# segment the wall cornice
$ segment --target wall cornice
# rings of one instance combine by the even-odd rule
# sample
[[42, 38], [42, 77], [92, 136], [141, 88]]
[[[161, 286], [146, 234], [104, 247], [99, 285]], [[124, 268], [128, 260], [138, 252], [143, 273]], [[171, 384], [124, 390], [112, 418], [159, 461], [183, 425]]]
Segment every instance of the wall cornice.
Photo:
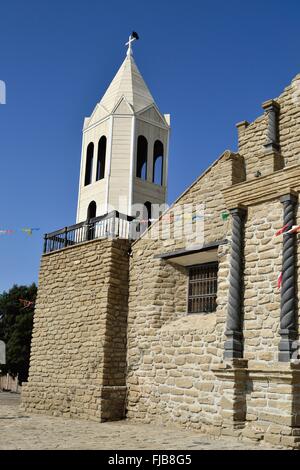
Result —
[[275, 172], [269, 175], [252, 180], [239, 183], [228, 188], [222, 192], [228, 210], [235, 208], [240, 204], [246, 206], [250, 206], [274, 199], [277, 199], [288, 193], [300, 193], [300, 165], [295, 165]]

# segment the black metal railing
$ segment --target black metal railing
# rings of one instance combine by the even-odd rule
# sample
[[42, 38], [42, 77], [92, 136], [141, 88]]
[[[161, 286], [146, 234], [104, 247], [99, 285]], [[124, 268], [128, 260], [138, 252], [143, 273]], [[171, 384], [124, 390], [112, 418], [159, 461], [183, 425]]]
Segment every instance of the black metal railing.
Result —
[[87, 241], [97, 239], [110, 237], [114, 238], [133, 239], [137, 238], [137, 232], [136, 228], [137, 224], [133, 217], [122, 214], [117, 211], [113, 211], [103, 216], [96, 217], [80, 223], [44, 235], [44, 247], [43, 252], [47, 253], [58, 250]]

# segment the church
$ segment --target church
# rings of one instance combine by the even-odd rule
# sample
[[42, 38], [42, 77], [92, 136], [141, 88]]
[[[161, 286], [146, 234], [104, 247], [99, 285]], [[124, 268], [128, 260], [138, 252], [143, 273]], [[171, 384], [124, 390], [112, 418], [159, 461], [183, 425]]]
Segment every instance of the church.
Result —
[[166, 206], [168, 179], [168, 154], [171, 118], [159, 110], [133, 58], [132, 44], [138, 37], [134, 32], [129, 38], [126, 58], [90, 117], [84, 119], [79, 189], [76, 224], [45, 235], [34, 321], [29, 378], [22, 388], [22, 409], [27, 412], [104, 421], [127, 419], [137, 422], [172, 424], [195, 429], [216, 436], [227, 435], [300, 449], [300, 385], [298, 292], [300, 287], [299, 241], [300, 225], [299, 197], [300, 185], [300, 74], [296, 77], [278, 98], [268, 99], [262, 105], [262, 114], [252, 123], [244, 121], [237, 124], [238, 151], [225, 150], [170, 207]]

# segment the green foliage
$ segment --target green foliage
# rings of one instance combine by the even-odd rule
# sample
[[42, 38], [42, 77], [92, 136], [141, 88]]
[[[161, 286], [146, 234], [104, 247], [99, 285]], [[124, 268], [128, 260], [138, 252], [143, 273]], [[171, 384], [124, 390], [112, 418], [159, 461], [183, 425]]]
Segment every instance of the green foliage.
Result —
[[0, 339], [6, 343], [6, 365], [1, 365], [2, 372], [9, 373], [15, 377], [18, 373], [20, 382], [27, 380], [28, 376], [30, 353], [30, 347], [33, 324], [33, 317], [34, 305], [30, 305], [26, 309], [19, 299], [35, 302], [37, 290], [35, 283], [29, 286], [19, 286], [15, 285], [7, 292], [0, 293]]

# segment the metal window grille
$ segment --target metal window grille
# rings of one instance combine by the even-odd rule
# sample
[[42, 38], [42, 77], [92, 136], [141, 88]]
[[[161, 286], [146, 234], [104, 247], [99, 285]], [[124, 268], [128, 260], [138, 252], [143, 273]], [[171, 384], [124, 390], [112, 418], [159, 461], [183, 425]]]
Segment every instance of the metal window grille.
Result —
[[189, 273], [189, 281], [188, 304], [188, 313], [208, 313], [216, 311], [217, 288], [218, 262], [212, 262], [214, 263], [205, 264], [190, 268]]

